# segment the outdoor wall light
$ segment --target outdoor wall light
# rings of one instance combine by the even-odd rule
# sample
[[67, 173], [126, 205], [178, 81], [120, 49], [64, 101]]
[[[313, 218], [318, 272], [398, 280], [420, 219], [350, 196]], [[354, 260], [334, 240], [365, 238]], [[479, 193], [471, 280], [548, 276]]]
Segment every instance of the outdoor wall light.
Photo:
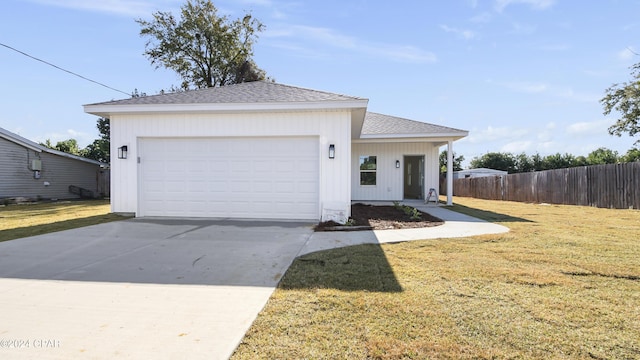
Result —
[[334, 144], [330, 144], [329, 147], [329, 157], [330, 159], [334, 159], [335, 157], [335, 146]]
[[400, 161], [398, 160], [396, 160], [395, 165], [396, 168], [400, 168]]
[[127, 157], [128, 147], [125, 145], [118, 148], [118, 158], [121, 159], [126, 159]]

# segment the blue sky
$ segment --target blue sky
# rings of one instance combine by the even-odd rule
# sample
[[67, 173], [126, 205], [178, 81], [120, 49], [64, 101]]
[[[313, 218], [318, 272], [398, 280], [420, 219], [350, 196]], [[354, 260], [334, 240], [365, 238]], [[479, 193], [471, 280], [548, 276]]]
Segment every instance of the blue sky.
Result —
[[[584, 156], [602, 145], [624, 154], [637, 138], [609, 136], [606, 130], [615, 117], [604, 118], [599, 100], [609, 85], [631, 79], [629, 66], [640, 61], [640, 11], [640, 0], [458, 0], [388, 1], [214, 0], [221, 13], [236, 18], [249, 11], [267, 26], [254, 48], [256, 63], [280, 83], [369, 98], [369, 110], [468, 130], [471, 136], [454, 144], [454, 151], [468, 160], [491, 151], [549, 155], [558, 152]], [[149, 19], [154, 11], [177, 11], [184, 2], [169, 0], [4, 0], [0, 17], [0, 42], [92, 79], [129, 93], [136, 89], [151, 95], [180, 82], [173, 72], [152, 67], [143, 55], [145, 39], [141, 38], [135, 18]], [[96, 118], [82, 111], [83, 104], [123, 98], [124, 94], [93, 84], [0, 46], [0, 126], [35, 141], [77, 139], [83, 148], [97, 137]]]

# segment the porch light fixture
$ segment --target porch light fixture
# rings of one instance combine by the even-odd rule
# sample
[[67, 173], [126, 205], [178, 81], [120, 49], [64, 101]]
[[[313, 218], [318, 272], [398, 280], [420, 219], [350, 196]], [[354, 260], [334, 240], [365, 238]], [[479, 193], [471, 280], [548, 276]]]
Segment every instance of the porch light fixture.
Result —
[[118, 148], [118, 159], [126, 159], [127, 157], [128, 149], [129, 148], [125, 145]]
[[330, 144], [329, 147], [329, 157], [330, 159], [334, 159], [335, 157], [335, 146], [334, 144]]
[[400, 168], [400, 161], [398, 160], [396, 160], [395, 165], [396, 168]]

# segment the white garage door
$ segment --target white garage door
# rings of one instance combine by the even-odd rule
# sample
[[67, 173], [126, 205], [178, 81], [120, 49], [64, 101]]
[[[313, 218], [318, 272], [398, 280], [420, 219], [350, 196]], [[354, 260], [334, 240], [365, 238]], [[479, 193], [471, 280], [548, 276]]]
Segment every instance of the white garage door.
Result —
[[140, 140], [139, 189], [139, 216], [206, 217], [304, 219], [319, 219], [319, 174], [318, 137], [288, 138], [253, 138], [146, 138]]

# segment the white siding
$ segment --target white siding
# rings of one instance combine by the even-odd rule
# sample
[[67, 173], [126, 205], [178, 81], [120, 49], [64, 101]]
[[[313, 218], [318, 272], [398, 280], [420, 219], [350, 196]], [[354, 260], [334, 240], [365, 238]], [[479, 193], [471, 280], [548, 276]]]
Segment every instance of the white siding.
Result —
[[[404, 156], [425, 156], [425, 181], [424, 185], [425, 193], [431, 188], [438, 190], [439, 162], [439, 144], [426, 142], [419, 143], [356, 143], [352, 145], [352, 158], [351, 165], [352, 175], [351, 179], [353, 200], [369, 200], [392, 201], [403, 199], [403, 182]], [[360, 185], [359, 166], [359, 156], [377, 156], [377, 177], [375, 186], [369, 185], [365, 186]], [[401, 164], [400, 168], [395, 168], [396, 160], [399, 160]]]
[[[328, 203], [333, 208], [338, 204], [348, 211], [351, 197], [350, 177], [351, 145], [351, 115], [349, 111], [322, 111], [263, 113], [219, 114], [155, 114], [111, 115], [111, 152], [114, 156], [111, 162], [111, 195], [113, 212], [134, 213], [138, 212], [138, 140], [142, 138], [165, 137], [250, 137], [317, 136], [319, 140], [319, 215]], [[128, 146], [128, 159], [116, 159], [117, 148], [124, 145]], [[328, 159], [328, 144], [335, 144], [336, 150], [335, 159]]]

